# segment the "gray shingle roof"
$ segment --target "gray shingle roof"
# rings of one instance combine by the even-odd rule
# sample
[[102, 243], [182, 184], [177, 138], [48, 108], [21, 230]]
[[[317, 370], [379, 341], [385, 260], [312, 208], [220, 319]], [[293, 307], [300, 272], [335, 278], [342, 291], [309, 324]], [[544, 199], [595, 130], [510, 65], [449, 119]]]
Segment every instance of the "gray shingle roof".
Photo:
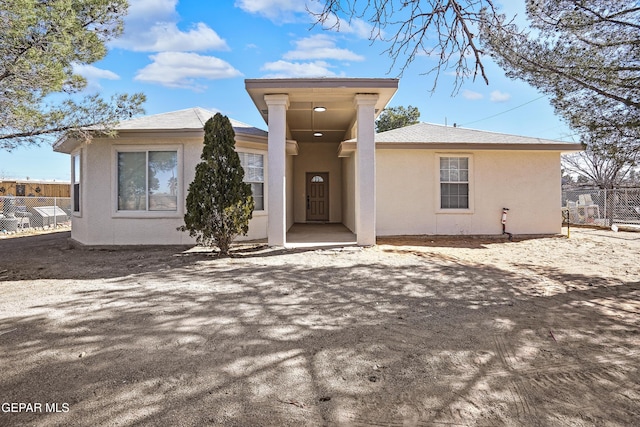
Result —
[[[574, 149], [578, 146], [574, 143], [500, 133], [426, 123], [420, 123], [375, 134], [375, 143], [380, 144], [408, 144], [441, 145], [460, 145], [469, 146], [478, 145], [489, 146], [493, 145], [500, 146], [532, 146], [567, 147], [567, 149]], [[354, 142], [354, 139], [347, 142]]]
[[[135, 118], [121, 122], [115, 129], [120, 130], [202, 130], [206, 121], [216, 113], [199, 107], [187, 109]], [[235, 132], [250, 135], [267, 137], [267, 132], [236, 120], [230, 119]]]

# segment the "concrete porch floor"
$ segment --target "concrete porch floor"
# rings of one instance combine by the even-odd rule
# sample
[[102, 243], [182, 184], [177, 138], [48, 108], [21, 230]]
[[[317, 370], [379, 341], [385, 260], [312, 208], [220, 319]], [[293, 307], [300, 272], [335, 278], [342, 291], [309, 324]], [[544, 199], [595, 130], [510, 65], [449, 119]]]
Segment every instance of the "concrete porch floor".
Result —
[[294, 248], [301, 247], [324, 247], [331, 246], [335, 247], [346, 246], [352, 246], [357, 244], [356, 235], [342, 224], [323, 224], [301, 223], [296, 223], [288, 230], [286, 238], [286, 246]]

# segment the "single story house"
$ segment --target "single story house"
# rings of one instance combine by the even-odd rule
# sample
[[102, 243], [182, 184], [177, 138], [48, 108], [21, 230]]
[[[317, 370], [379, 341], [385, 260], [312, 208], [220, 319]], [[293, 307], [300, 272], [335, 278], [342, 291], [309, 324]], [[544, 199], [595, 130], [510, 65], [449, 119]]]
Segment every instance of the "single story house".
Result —
[[[237, 149], [257, 203], [246, 239], [267, 239], [271, 246], [286, 246], [286, 231], [295, 223], [342, 223], [356, 234], [358, 245], [373, 245], [381, 235], [500, 235], [502, 208], [509, 208], [508, 231], [515, 234], [559, 234], [561, 225], [561, 186], [560, 153], [582, 149], [578, 144], [421, 123], [375, 135], [375, 120], [397, 91], [398, 79], [323, 78], [319, 79], [247, 79], [244, 86], [269, 128], [265, 131], [233, 120]], [[214, 113], [200, 108], [195, 108], [127, 120], [118, 125], [118, 138], [96, 138], [88, 145], [69, 138], [56, 142], [54, 150], [71, 154], [73, 213], [72, 239], [87, 245], [167, 244], [193, 244], [188, 234], [176, 230], [183, 222], [186, 195], [202, 150], [204, 124]]]

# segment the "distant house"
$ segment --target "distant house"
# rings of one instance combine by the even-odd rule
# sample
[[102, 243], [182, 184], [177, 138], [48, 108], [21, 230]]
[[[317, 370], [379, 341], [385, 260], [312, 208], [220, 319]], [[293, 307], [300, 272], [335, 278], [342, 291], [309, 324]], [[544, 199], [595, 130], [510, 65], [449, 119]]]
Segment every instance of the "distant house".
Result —
[[59, 181], [50, 181], [32, 180], [28, 179], [24, 180], [5, 179], [5, 180], [0, 179], [0, 197], [4, 196], [33, 197], [70, 197], [70, 187], [69, 182]]
[[[237, 148], [245, 173], [245, 180], [251, 184], [256, 204], [247, 239], [267, 239], [272, 246], [286, 246], [286, 231], [295, 223], [341, 223], [354, 232], [360, 245], [375, 244], [376, 236], [430, 234], [501, 234], [501, 208], [510, 207], [509, 231], [516, 234], [554, 234], [560, 232], [560, 152], [580, 150], [577, 144], [427, 124], [423, 123], [378, 134], [374, 132], [374, 121], [397, 90], [398, 79], [246, 79], [246, 89], [268, 126], [268, 132], [233, 120]], [[118, 126], [118, 138], [96, 138], [88, 145], [72, 139], [59, 140], [53, 149], [72, 155], [73, 239], [86, 245], [167, 244], [194, 243], [188, 234], [176, 231], [183, 221], [186, 195], [202, 150], [204, 122], [215, 113], [195, 108], [128, 120]]]

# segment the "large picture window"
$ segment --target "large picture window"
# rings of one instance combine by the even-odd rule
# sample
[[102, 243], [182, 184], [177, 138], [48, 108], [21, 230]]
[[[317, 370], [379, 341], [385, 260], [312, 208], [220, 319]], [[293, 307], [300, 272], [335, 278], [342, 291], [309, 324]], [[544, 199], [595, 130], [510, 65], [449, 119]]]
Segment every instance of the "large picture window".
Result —
[[178, 176], [177, 169], [178, 157], [176, 151], [129, 151], [117, 153], [117, 185], [118, 189], [117, 202], [117, 210], [122, 211], [177, 211]]
[[244, 172], [244, 182], [249, 183], [251, 186], [252, 193], [255, 203], [255, 210], [260, 211], [264, 210], [264, 156], [259, 154], [240, 152], [239, 155]]
[[469, 157], [440, 157], [440, 209], [469, 209]]

